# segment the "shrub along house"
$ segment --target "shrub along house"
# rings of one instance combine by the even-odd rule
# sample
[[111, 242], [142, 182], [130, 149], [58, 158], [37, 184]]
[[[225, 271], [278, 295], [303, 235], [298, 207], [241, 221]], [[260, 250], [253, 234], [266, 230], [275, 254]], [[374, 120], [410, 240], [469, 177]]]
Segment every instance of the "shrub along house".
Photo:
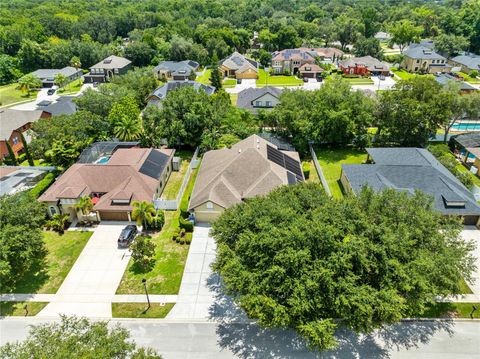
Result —
[[94, 204], [93, 211], [96, 215], [97, 220], [131, 221], [132, 201], [142, 201], [153, 202], [162, 192], [172, 170], [172, 161], [175, 150], [171, 149], [123, 148], [120, 142], [111, 155], [102, 155], [92, 163], [76, 163], [63, 173], [47, 191], [39, 197], [39, 201], [44, 202], [47, 206], [49, 214], [64, 213], [70, 215], [70, 222], [76, 219], [84, 221], [84, 215], [76, 210], [75, 206], [82, 197], [89, 196]]
[[362, 76], [379, 75], [390, 76], [390, 66], [387, 64], [371, 56], [365, 56], [363, 57], [355, 57], [344, 60], [339, 62], [339, 67], [342, 72], [347, 75], [355, 75]]
[[434, 208], [442, 214], [462, 217], [465, 224], [470, 225], [479, 225], [480, 213], [480, 208], [471, 192], [427, 150], [419, 148], [367, 148], [370, 164], [360, 164], [342, 165], [341, 182], [346, 192], [359, 193], [365, 185], [376, 191], [381, 191], [388, 188], [413, 194], [418, 190], [432, 196], [434, 200]]
[[52, 115], [41, 110], [25, 111], [9, 109], [0, 109], [0, 152], [1, 160], [9, 156], [7, 145], [7, 141], [9, 142], [15, 156], [17, 156], [25, 151], [21, 138], [21, 134], [23, 134], [28, 144], [29, 138], [26, 131], [32, 127], [30, 126], [35, 122], [42, 118], [48, 118]]
[[119, 75], [125, 74], [129, 70], [131, 66], [131, 61], [125, 58], [112, 55], [97, 63], [90, 68], [90, 72], [84, 76], [84, 83], [102, 83], [109, 82], [114, 76]]
[[253, 135], [228, 148], [205, 152], [189, 204], [189, 211], [193, 213], [197, 222], [212, 222], [219, 217], [224, 210], [236, 204], [241, 203], [244, 199], [266, 194], [278, 186], [294, 184], [305, 180], [303, 174], [298, 153], [293, 151], [281, 151], [276, 146], [257, 135]]

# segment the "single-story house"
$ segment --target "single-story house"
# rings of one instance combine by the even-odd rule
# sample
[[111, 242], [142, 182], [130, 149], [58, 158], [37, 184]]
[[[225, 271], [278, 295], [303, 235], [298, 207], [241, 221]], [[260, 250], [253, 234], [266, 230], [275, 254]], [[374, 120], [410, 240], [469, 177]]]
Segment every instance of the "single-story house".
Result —
[[468, 55], [460, 55], [452, 58], [447, 62], [454, 67], [460, 67], [461, 71], [468, 74], [472, 71], [475, 70], [480, 72], [480, 56], [472, 54]]
[[364, 76], [375, 75], [383, 75], [387, 76], [390, 75], [390, 66], [386, 63], [379, 60], [371, 56], [366, 56], [362, 57], [355, 57], [340, 61], [339, 66], [340, 70], [345, 74], [354, 75]]
[[224, 210], [237, 204], [248, 198], [265, 195], [278, 186], [294, 184], [305, 180], [303, 174], [298, 153], [293, 151], [280, 151], [275, 145], [256, 135], [252, 135], [229, 148], [205, 152], [189, 204], [189, 211], [193, 213], [197, 222], [212, 222], [220, 216]]
[[42, 87], [47, 88], [51, 88], [55, 83], [55, 77], [59, 74], [63, 74], [66, 78], [66, 84], [67, 84], [77, 79], [81, 78], [82, 74], [83, 74], [82, 69], [78, 69], [70, 66], [68, 66], [61, 69], [40, 69], [31, 73], [40, 79], [42, 83]]
[[276, 105], [280, 103], [280, 96], [282, 92], [282, 89], [268, 86], [260, 88], [249, 88], [245, 89], [238, 93], [237, 102], [237, 107], [245, 109], [255, 114], [261, 109], [269, 110], [276, 106]]
[[224, 77], [230, 77], [238, 79], [257, 79], [258, 75], [259, 63], [254, 60], [248, 58], [238, 52], [234, 52], [233, 54], [224, 59], [219, 62], [220, 71], [221, 71]]
[[44, 100], [38, 103], [37, 104], [37, 110], [41, 110], [53, 116], [64, 115], [70, 115], [76, 112], [77, 110], [76, 104], [72, 101], [76, 96], [60, 96], [56, 101]]
[[9, 154], [6, 142], [8, 141], [16, 157], [17, 156], [25, 151], [20, 134], [24, 134], [26, 141], [29, 142], [29, 139], [25, 132], [30, 129], [32, 124], [42, 118], [48, 118], [52, 115], [41, 110], [26, 111], [10, 109], [0, 109], [0, 155], [2, 159], [7, 158]]
[[442, 73], [436, 76], [435, 75], [435, 80], [443, 86], [445, 86], [450, 82], [452, 81], [460, 84], [460, 93], [465, 94], [474, 92], [479, 90], [474, 87], [466, 82], [458, 80], [457, 78], [451, 75]]
[[299, 67], [298, 71], [299, 77], [308, 78], [317, 78], [317, 79], [321, 77], [321, 75], [324, 71], [319, 65], [315, 64], [312, 64], [306, 63]]
[[153, 106], [151, 105], [160, 106], [161, 101], [162, 101], [166, 98], [169, 92], [174, 91], [180, 88], [185, 87], [193, 87], [197, 91], [204, 91], [210, 96], [216, 91], [215, 87], [208, 85], [203, 84], [198, 82], [188, 80], [186, 81], [170, 81], [162, 85], [155, 90], [147, 99], [147, 106]]
[[434, 197], [434, 208], [445, 215], [461, 216], [465, 224], [478, 226], [480, 217], [480, 208], [471, 192], [426, 149], [416, 148], [367, 148], [370, 164], [360, 164], [342, 165], [341, 182], [345, 190], [355, 194], [360, 192], [365, 185], [376, 191], [380, 191], [389, 188], [413, 194], [418, 190]]
[[163, 61], [159, 63], [159, 65], [155, 66], [153, 70], [156, 78], [160, 80], [165, 79], [169, 81], [174, 80], [188, 80], [192, 73], [195, 74], [195, 72], [199, 67], [199, 63], [189, 60], [183, 61]]
[[84, 76], [84, 83], [102, 83], [109, 82], [114, 76], [119, 75], [125, 74], [131, 67], [131, 61], [125, 58], [113, 55], [111, 55], [98, 63], [90, 67], [90, 72]]
[[50, 171], [54, 169], [53, 167], [37, 166], [38, 167], [15, 166], [0, 166], [0, 196], [13, 194], [30, 189], [36, 184]]
[[103, 156], [90, 163], [76, 163], [69, 168], [40, 196], [39, 201], [44, 202], [47, 206], [49, 214], [64, 213], [69, 215], [71, 221], [76, 219], [84, 220], [83, 214], [76, 210], [75, 206], [82, 197], [89, 196], [94, 204], [93, 211], [97, 220], [131, 221], [132, 201], [142, 201], [153, 202], [162, 192], [172, 170], [172, 161], [175, 150], [171, 149], [157, 149], [133, 147], [129, 148], [118, 147], [110, 156]]
[[419, 44], [410, 44], [408, 48], [403, 52], [404, 58], [400, 65], [400, 67], [410, 72], [419, 72], [431, 74], [438, 73], [438, 72], [447, 73], [451, 71], [451, 65], [447, 64], [447, 59], [441, 55], [437, 53], [431, 48], [427, 46]]

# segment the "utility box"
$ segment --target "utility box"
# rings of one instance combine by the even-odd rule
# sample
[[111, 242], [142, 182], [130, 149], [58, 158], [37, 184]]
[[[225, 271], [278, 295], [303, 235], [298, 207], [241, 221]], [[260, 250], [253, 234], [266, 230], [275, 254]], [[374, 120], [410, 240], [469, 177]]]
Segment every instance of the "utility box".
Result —
[[179, 157], [173, 157], [172, 164], [173, 171], [178, 171], [180, 170], [181, 162], [181, 158]]

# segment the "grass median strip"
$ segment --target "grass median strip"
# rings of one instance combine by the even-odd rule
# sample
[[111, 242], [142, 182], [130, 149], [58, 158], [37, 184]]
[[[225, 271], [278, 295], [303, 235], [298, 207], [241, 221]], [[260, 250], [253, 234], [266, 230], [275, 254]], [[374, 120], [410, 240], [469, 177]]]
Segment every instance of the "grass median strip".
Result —
[[35, 316], [49, 303], [45, 302], [0, 302], [0, 316]]
[[145, 311], [149, 303], [112, 303], [112, 317], [117, 318], [165, 318], [175, 304], [173, 303], [166, 303], [162, 305], [159, 303], [152, 303], [149, 309]]
[[38, 293], [43, 294], [56, 292], [60, 286], [91, 236], [94, 232], [67, 231], [62, 235], [52, 231], [43, 232], [45, 246], [48, 252], [44, 260], [38, 264], [35, 268], [25, 274], [17, 283], [16, 288], [11, 292], [16, 293]]
[[480, 303], [457, 303], [444, 302], [440, 303], [436, 303], [428, 308], [422, 313], [413, 317], [422, 318], [471, 318], [469, 313], [472, 313], [474, 305], [478, 309], [472, 314], [473, 318], [480, 319]]

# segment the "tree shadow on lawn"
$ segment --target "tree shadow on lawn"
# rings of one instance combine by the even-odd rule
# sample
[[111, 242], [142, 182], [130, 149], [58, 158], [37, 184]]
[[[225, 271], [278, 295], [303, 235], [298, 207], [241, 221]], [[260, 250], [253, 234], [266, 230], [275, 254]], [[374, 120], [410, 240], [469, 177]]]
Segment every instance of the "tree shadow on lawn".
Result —
[[241, 358], [279, 358], [283, 359], [306, 358], [377, 358], [382, 359], [391, 358], [391, 350], [408, 349], [416, 347], [420, 344], [426, 344], [438, 332], [443, 330], [452, 335], [453, 322], [441, 320], [423, 321], [408, 321], [389, 326], [368, 335], [357, 334], [350, 330], [343, 327], [338, 329], [335, 335], [338, 345], [336, 349], [322, 352], [316, 352], [309, 350], [304, 340], [291, 328], [264, 328], [249, 319], [244, 311], [236, 305], [232, 297], [225, 294], [220, 277], [215, 272], [207, 280], [208, 287], [215, 295], [215, 302], [210, 308], [210, 319], [220, 322], [217, 328], [218, 342], [221, 348], [228, 349]]
[[[48, 281], [50, 277], [46, 269], [47, 268], [46, 257], [37, 260], [33, 263], [31, 268], [20, 277], [18, 279], [15, 284], [13, 289], [8, 293], [35, 293]], [[3, 291], [0, 286], [1, 293]]]

